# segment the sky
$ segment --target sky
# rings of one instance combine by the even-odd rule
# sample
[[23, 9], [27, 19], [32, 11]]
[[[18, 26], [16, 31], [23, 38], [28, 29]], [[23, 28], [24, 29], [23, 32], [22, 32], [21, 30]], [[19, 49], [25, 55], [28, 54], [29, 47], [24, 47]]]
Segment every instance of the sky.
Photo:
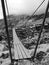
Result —
[[[10, 16], [12, 14], [19, 15], [23, 14], [27, 14], [31, 15], [33, 13], [43, 0], [7, 0], [7, 3]], [[36, 14], [40, 14], [45, 12], [48, 1], [49, 0], [45, 0], [45, 1], [42, 5], [38, 10], [36, 13]], [[0, 1], [0, 19], [3, 18], [2, 6], [1, 5], [1, 0]]]

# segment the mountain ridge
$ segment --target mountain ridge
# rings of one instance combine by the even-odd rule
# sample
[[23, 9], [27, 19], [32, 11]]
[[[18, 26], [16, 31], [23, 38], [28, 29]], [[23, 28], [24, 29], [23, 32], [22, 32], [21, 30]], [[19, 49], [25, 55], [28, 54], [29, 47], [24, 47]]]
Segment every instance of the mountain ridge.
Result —
[[[30, 15], [11, 15], [7, 16], [7, 19], [8, 27], [12, 25], [12, 26], [17, 25], [20, 21], [21, 23], [21, 19], [24, 23], [26, 19], [28, 21], [29, 21], [28, 18], [34, 19], [34, 21], [39, 20], [44, 18], [44, 13], [37, 15], [32, 16], [34, 15], [28, 16]], [[4, 19], [0, 19], [0, 29], [5, 27], [4, 23]], [[49, 15], [49, 11], [47, 14], [48, 14], [47, 17], [48, 19]]]

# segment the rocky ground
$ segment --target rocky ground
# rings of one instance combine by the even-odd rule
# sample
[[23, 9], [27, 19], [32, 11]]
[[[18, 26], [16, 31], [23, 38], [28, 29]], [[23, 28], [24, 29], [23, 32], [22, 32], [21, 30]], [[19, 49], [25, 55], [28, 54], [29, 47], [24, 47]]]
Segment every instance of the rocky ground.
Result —
[[[23, 44], [27, 49], [35, 49], [36, 44], [38, 39], [38, 36], [40, 31], [41, 25], [43, 19], [41, 19], [43, 15], [41, 15], [41, 18], [38, 17], [37, 18], [34, 18], [28, 21], [26, 18], [27, 18], [27, 16], [24, 17], [22, 16], [21, 18], [21, 21], [20, 21], [20, 18], [18, 17], [17, 18], [19, 18], [19, 19], [16, 19], [16, 17], [13, 18], [12, 16], [10, 16], [11, 17], [10, 22], [8, 22], [8, 25], [9, 26], [8, 29], [9, 29], [9, 35], [10, 35], [10, 43], [11, 43], [12, 55], [13, 56], [13, 49], [15, 49], [13, 48], [13, 35], [12, 35], [12, 29], [13, 27], [16, 27], [16, 30], [15, 30], [19, 38]], [[30, 61], [28, 62], [28, 61], [24, 62], [21, 61], [22, 62], [21, 65], [24, 65], [26, 63], [26, 65], [30, 65], [31, 64], [31, 65], [49, 65], [49, 24], [48, 24], [49, 23], [48, 21], [49, 21], [49, 19], [47, 17], [46, 22], [41, 36], [40, 41], [38, 46], [37, 53], [36, 53], [36, 58], [34, 59], [34, 62], [33, 61]], [[1, 22], [1, 24], [0, 25], [3, 24], [3, 26], [2, 27], [0, 26], [0, 65], [11, 65], [10, 56], [9, 56], [9, 47], [8, 47], [7, 35], [6, 35], [5, 28], [4, 28], [4, 24]], [[11, 23], [10, 22], [12, 22], [12, 20], [15, 22], [15, 24], [13, 22], [11, 26]], [[17, 65], [18, 63], [14, 63], [15, 65]], [[15, 24], [18, 24], [15, 26]], [[2, 19], [1, 21], [3, 21]], [[31, 54], [32, 56], [33, 54]], [[18, 21], [16, 22], [16, 21]], [[32, 53], [34, 53], [32, 52]], [[29, 64], [29, 63], [31, 63]], [[28, 16], [29, 17], [29, 16]], [[23, 20], [22, 20], [23, 19]], [[26, 20], [25, 20], [26, 19]], [[9, 21], [9, 20], [8, 20]], [[18, 22], [19, 21], [19, 22]], [[9, 23], [10, 23], [10, 24]], [[29, 33], [28, 33], [29, 32]]]

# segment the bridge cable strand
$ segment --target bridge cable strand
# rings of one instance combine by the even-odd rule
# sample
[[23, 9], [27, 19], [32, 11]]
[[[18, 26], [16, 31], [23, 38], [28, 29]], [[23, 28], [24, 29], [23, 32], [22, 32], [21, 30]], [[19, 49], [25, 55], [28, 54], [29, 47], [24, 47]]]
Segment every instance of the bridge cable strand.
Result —
[[[8, 16], [7, 14], [9, 20], [10, 22], [10, 19], [9, 14], [10, 16], [8, 8], [7, 0], [5, 0], [5, 4], [7, 11]], [[14, 64], [12, 58], [11, 46], [10, 45], [10, 50], [9, 51], [11, 58], [11, 63]], [[9, 34], [9, 32], [7, 33]], [[9, 37], [10, 37], [11, 36], [9, 36]], [[10, 39], [9, 40], [10, 42]]]
[[7, 0], [5, 0], [5, 3], [7, 11], [8, 16], [10, 19], [9, 15], [9, 11], [8, 7]]
[[47, 6], [45, 13], [45, 14], [42, 25], [41, 24], [41, 29], [39, 35], [37, 42], [34, 53], [32, 57], [33, 59], [34, 60], [36, 53], [38, 46], [40, 40], [41, 34], [43, 30], [45, 21], [47, 14], [49, 6], [49, 0]]
[[8, 28], [6, 15], [5, 4], [4, 0], [1, 0], [2, 7], [4, 19], [6, 32], [7, 34], [7, 39], [9, 47], [9, 51], [11, 60], [11, 63], [13, 61], [12, 58], [11, 48], [10, 44], [9, 33]]
[[[8, 0], [5, 0], [6, 10], [7, 8], [7, 13], [9, 15], [7, 15], [10, 22], [10, 18], [9, 14], [10, 16], [9, 11], [7, 1]], [[9, 25], [10, 27], [11, 25], [11, 21]]]
[[28, 16], [28, 20], [32, 19], [32, 18], [36, 12], [41, 6], [44, 2], [45, 0], [42, 1], [42, 2], [33, 13], [29, 18]]

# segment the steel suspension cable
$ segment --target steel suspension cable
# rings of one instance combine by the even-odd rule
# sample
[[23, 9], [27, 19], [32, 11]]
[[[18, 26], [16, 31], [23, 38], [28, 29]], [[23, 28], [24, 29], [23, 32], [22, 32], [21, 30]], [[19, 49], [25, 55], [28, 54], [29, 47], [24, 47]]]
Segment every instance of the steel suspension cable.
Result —
[[[9, 16], [9, 12], [8, 7], [7, 0], [5, 0], [5, 3], [7, 11], [8, 17], [11, 18]], [[9, 19], [9, 20], [10, 20], [11, 19]]]
[[28, 16], [28, 20], [32, 19], [32, 18], [36, 12], [41, 6], [44, 2], [45, 0], [42, 1], [42, 2], [33, 13], [29, 18]]
[[9, 50], [11, 62], [12, 63], [13, 59], [12, 61], [12, 56], [10, 43], [9, 33], [8, 28], [6, 15], [5, 4], [4, 0], [1, 0], [2, 7], [4, 19], [5, 25], [7, 36], [9, 48]]
[[47, 14], [49, 6], [49, 0], [48, 2], [45, 14], [42, 25], [41, 24], [41, 29], [39, 35], [37, 42], [34, 53], [32, 57], [33, 61], [34, 60], [36, 53], [38, 46], [40, 40], [41, 34], [43, 30], [45, 21]]
[[[8, 19], [10, 22], [10, 17], [9, 14], [10, 16], [9, 11], [7, 1], [8, 0], [5, 0], [5, 4], [7, 12]], [[11, 25], [11, 21], [10, 24], [8, 25]]]

